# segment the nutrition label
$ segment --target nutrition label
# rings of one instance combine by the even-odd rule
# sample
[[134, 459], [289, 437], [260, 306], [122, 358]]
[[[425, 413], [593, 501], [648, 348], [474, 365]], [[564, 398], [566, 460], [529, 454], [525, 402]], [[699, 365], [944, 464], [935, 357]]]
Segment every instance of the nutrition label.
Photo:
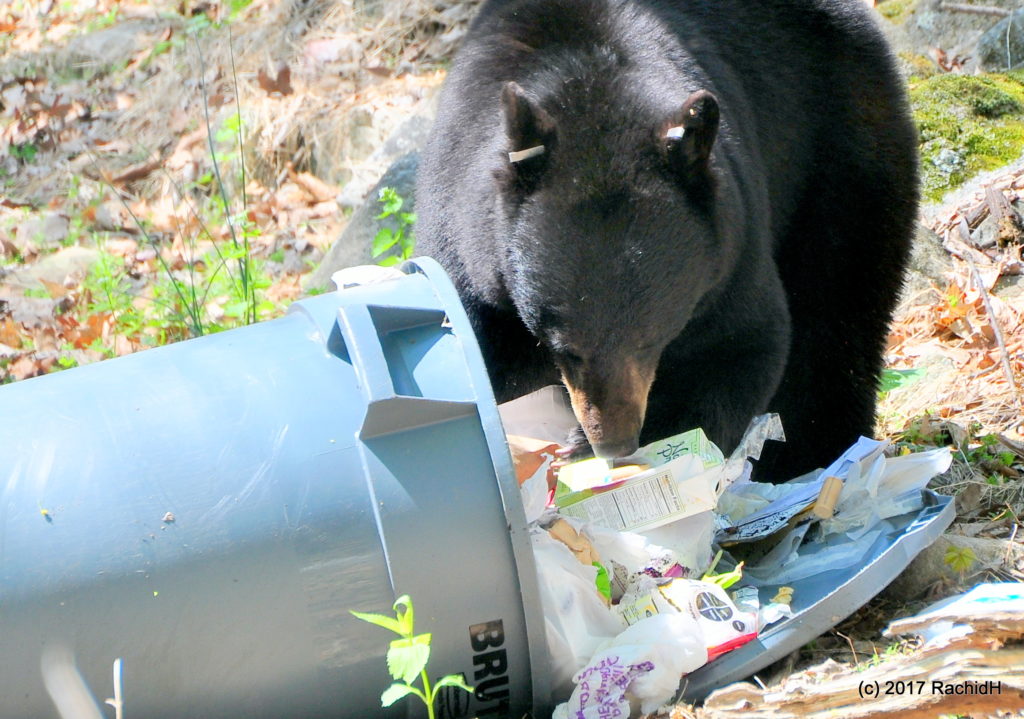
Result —
[[561, 514], [590, 521], [616, 530], [635, 530], [662, 524], [685, 509], [684, 504], [678, 492], [677, 484], [668, 470], [642, 479], [630, 481], [616, 487], [596, 493], [589, 497], [573, 504], [558, 508]]

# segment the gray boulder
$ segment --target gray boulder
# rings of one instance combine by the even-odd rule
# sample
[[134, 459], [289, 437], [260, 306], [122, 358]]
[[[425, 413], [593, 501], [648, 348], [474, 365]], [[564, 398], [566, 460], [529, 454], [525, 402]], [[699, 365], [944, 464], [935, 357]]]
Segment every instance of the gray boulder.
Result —
[[372, 240], [382, 227], [396, 227], [394, 218], [376, 219], [382, 209], [377, 197], [381, 188], [392, 187], [404, 200], [402, 212], [413, 212], [415, 207], [414, 188], [419, 156], [418, 151], [411, 151], [394, 162], [368, 194], [363, 202], [355, 211], [340, 237], [333, 244], [318, 267], [305, 278], [304, 289], [335, 289], [330, 276], [338, 270], [347, 267], [376, 263], [370, 253]]
[[982, 35], [978, 42], [977, 49], [979, 68], [986, 71], [1001, 72], [1024, 67], [1024, 7], [1001, 20]]
[[943, 246], [941, 238], [928, 228], [919, 223], [912, 245], [910, 257], [905, 275], [905, 281], [899, 304], [902, 307], [924, 301], [928, 302], [931, 298], [921, 296], [930, 288], [936, 285], [941, 286], [947, 281], [945, 275], [953, 269], [952, 259]]

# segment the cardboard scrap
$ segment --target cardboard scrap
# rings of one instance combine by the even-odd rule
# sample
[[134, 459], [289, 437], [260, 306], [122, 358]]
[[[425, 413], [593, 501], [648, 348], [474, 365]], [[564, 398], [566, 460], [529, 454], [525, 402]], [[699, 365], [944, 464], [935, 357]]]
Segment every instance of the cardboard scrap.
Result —
[[905, 719], [931, 719], [944, 714], [981, 716], [998, 711], [1024, 710], [1024, 651], [1003, 649], [998, 651], [963, 650], [924, 657], [909, 656], [888, 661], [863, 671], [853, 669], [823, 672], [817, 667], [789, 677], [781, 685], [764, 688], [748, 683], [736, 683], [714, 692], [707, 699], [699, 715], [704, 719], [819, 719], [841, 716], [845, 719], [874, 719], [882, 717]]

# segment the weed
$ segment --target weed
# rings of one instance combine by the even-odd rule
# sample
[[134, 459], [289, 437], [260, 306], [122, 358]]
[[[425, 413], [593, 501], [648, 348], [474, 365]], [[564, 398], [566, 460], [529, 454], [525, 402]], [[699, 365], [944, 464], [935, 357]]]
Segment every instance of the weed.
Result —
[[377, 261], [380, 266], [391, 266], [410, 258], [414, 252], [415, 242], [412, 229], [416, 219], [415, 213], [401, 212], [404, 200], [393, 187], [384, 187], [379, 190], [378, 200], [382, 207], [381, 213], [377, 216], [378, 220], [394, 217], [396, 227], [382, 227], [375, 236], [371, 246], [371, 256], [376, 259], [391, 250], [395, 250], [394, 254], [389, 254]]
[[[429, 719], [435, 719], [434, 705], [439, 689], [448, 686], [456, 687], [471, 693], [474, 689], [466, 684], [463, 676], [454, 674], [443, 676], [432, 688], [426, 670], [426, 665], [429, 658], [431, 634], [414, 634], [414, 612], [412, 600], [408, 595], [403, 595], [396, 600], [392, 607], [396, 614], [395, 618], [379, 614], [350, 611], [356, 618], [387, 629], [402, 637], [391, 642], [386, 657], [388, 669], [393, 679], [398, 680], [385, 690], [381, 696], [382, 707], [389, 707], [404, 696], [415, 695], [426, 705]], [[414, 685], [417, 676], [421, 679], [422, 690]]]
[[856, 670], [860, 672], [880, 665], [887, 661], [892, 659], [905, 653], [904, 648], [900, 642], [894, 642], [887, 647], [881, 655], [876, 650], [870, 658], [866, 661], [857, 665]]
[[86, 27], [86, 33], [108, 28], [112, 26], [117, 22], [118, 16], [118, 7], [115, 6], [108, 12], [94, 19], [89, 21]]
[[880, 399], [893, 390], [911, 385], [922, 379], [926, 375], [927, 370], [923, 368], [899, 370], [900, 369], [883, 369], [883, 371], [879, 379], [878, 392]]
[[952, 569], [960, 574], [962, 579], [965, 573], [978, 560], [975, 554], [971, 547], [950, 545], [946, 550], [944, 554], [943, 561]]
[[[137, 343], [149, 345], [162, 344], [256, 322], [279, 310], [274, 304], [261, 298], [262, 293], [271, 283], [262, 265], [252, 254], [251, 241], [259, 236], [259, 228], [249, 219], [245, 191], [245, 169], [242, 157], [242, 121], [239, 107], [214, 130], [209, 113], [204, 78], [200, 75], [212, 171], [184, 189], [167, 174], [177, 193], [200, 228], [199, 234], [208, 238], [212, 249], [197, 257], [198, 236], [180, 231], [182, 244], [190, 250], [183, 269], [172, 269], [158, 243], [117, 191], [111, 188], [147, 243], [153, 248], [162, 273], [145, 294], [138, 291], [124, 263], [103, 252], [87, 277], [84, 286], [90, 312], [109, 314], [113, 319], [115, 331]], [[239, 168], [235, 177], [241, 189], [241, 212], [232, 215], [232, 203], [221, 172], [222, 165]], [[201, 194], [214, 193], [208, 203], [198, 208], [189, 201], [190, 190], [201, 188]], [[210, 225], [226, 225], [231, 242], [220, 241], [210, 229]], [[94, 341], [93, 347], [112, 357], [112, 349]], [[199, 42], [195, 39], [200, 67], [205, 67]], [[224, 151], [223, 146], [230, 143], [231, 149]], [[247, 4], [235, 2], [239, 9]], [[235, 96], [239, 94], [236, 79]]]
[[39, 150], [38, 146], [31, 142], [17, 144], [12, 144], [9, 148], [10, 155], [15, 159], [20, 161], [25, 164], [30, 164], [34, 162]]

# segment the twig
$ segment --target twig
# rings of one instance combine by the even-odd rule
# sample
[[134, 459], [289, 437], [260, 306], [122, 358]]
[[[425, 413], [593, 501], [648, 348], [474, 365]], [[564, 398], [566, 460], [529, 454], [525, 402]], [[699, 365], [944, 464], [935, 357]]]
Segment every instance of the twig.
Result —
[[852, 641], [850, 637], [842, 633], [837, 630], [833, 630], [835, 634], [842, 638], [846, 640], [850, 647], [855, 665], [859, 665], [860, 664], [856, 650]]
[[939, 3], [939, 10], [949, 12], [958, 12], [999, 17], [1005, 17], [1011, 15], [1010, 11], [1003, 8], [987, 6], [979, 6], [956, 3]]
[[1011, 534], [1007, 541], [1007, 545], [1003, 560], [1003, 564], [1009, 564], [1014, 542], [1020, 525], [1015, 523]]
[[990, 318], [994, 336], [1000, 351], [1001, 364], [1010, 388], [1017, 403], [1018, 409], [1023, 409], [1015, 379], [999, 321], [992, 307], [989, 296], [973, 259], [970, 254], [965, 254], [967, 261], [971, 268], [972, 278], [978, 289], [987, 313]]

